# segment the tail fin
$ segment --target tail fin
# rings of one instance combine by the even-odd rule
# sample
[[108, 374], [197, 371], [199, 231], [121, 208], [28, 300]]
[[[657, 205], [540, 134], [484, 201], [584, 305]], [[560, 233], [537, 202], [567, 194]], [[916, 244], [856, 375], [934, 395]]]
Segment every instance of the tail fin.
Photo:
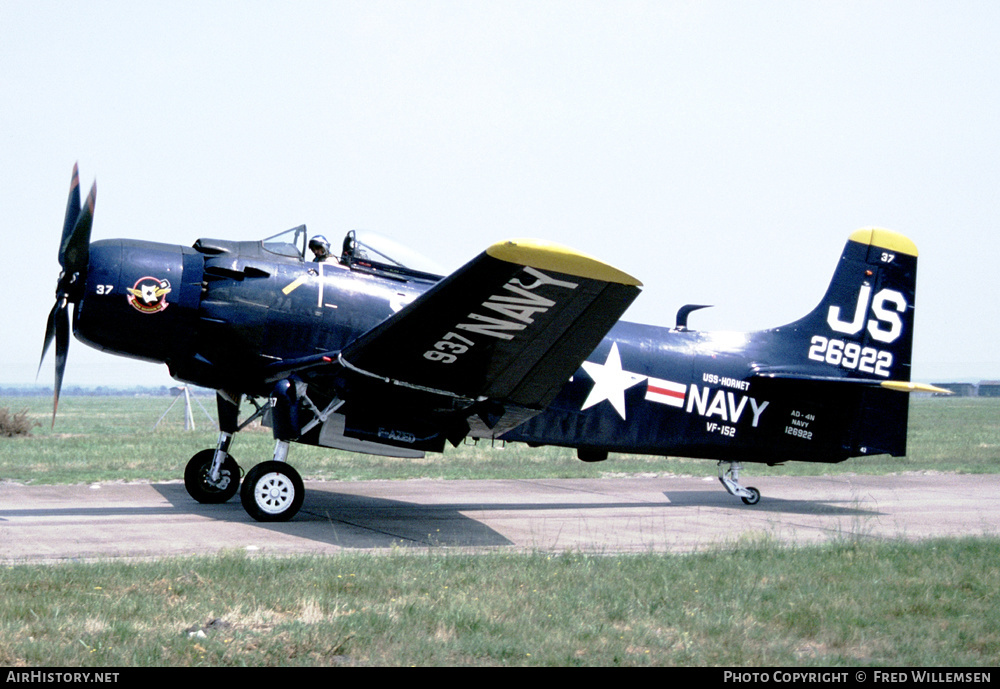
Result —
[[904, 392], [938, 389], [910, 383], [917, 257], [917, 247], [906, 236], [884, 229], [868, 228], [851, 233], [826, 293], [817, 307], [802, 319], [770, 331], [767, 349], [778, 361], [763, 363], [755, 371], [760, 380], [771, 379], [788, 396], [825, 409], [828, 449], [839, 457], [887, 453], [896, 456], [905, 454], [908, 398]]
[[818, 306], [804, 318], [777, 330], [791, 346], [801, 346], [801, 355], [788, 351], [790, 361], [797, 361], [789, 371], [825, 378], [870, 379], [877, 381], [906, 382], [910, 380], [917, 259], [917, 249], [914, 243], [903, 235], [884, 229], [870, 228], [857, 231], [850, 235], [826, 293]]

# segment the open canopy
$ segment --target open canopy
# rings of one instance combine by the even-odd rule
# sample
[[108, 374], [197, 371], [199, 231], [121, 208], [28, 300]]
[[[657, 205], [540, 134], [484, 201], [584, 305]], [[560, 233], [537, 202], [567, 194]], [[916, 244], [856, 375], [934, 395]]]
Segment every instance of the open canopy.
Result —
[[[344, 237], [340, 258], [343, 263], [357, 263], [436, 276], [442, 276], [446, 271], [431, 259], [410, 248], [374, 232], [352, 230]], [[309, 260], [306, 249], [308, 238], [306, 227], [301, 225], [262, 240], [261, 245], [265, 251], [281, 256], [303, 260]]]

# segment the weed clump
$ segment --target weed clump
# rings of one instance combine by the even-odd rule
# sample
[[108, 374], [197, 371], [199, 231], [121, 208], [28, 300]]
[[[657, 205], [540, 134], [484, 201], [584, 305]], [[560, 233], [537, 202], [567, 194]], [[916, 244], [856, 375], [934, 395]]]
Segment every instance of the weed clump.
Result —
[[9, 438], [30, 436], [32, 428], [41, 424], [28, 418], [28, 414], [27, 409], [12, 414], [9, 408], [0, 408], [0, 437], [4, 437]]

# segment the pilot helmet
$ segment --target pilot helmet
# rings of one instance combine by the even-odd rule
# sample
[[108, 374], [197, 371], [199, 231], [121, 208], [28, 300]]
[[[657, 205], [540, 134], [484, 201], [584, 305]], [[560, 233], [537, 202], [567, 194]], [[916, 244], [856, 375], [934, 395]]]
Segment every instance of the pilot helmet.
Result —
[[310, 239], [308, 246], [317, 259], [324, 259], [330, 256], [330, 245], [326, 238], [322, 235], [317, 235]]

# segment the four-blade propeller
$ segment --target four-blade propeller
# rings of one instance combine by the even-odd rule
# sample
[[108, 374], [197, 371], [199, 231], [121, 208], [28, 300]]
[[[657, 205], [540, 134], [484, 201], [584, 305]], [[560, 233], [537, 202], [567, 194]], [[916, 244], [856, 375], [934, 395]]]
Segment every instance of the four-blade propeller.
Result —
[[66, 362], [70, 336], [69, 303], [78, 303], [83, 294], [89, 260], [89, 249], [96, 194], [96, 181], [92, 187], [84, 205], [80, 201], [78, 166], [74, 165], [72, 178], [58, 257], [62, 270], [57, 283], [55, 304], [48, 317], [39, 371], [52, 340], [56, 340], [56, 358], [53, 415], [52, 425], [54, 424]]

